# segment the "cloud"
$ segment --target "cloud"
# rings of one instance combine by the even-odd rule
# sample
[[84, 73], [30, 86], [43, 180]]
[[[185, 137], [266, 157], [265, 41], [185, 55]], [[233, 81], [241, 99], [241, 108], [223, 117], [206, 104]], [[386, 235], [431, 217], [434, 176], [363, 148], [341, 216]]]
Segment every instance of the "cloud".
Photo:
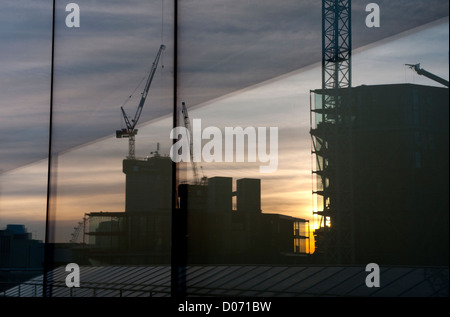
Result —
[[[263, 175], [259, 173], [259, 162], [234, 164], [218, 163], [200, 163], [206, 177], [227, 176], [235, 178], [254, 177], [262, 179], [262, 204], [264, 212], [279, 213], [305, 218], [311, 217], [311, 142], [309, 134], [309, 89], [320, 88], [320, 63], [312, 67], [307, 67], [229, 94], [188, 109], [191, 118], [201, 118], [203, 128], [209, 126], [279, 126], [279, 165], [276, 173]], [[62, 152], [57, 161], [59, 167], [55, 170], [58, 184], [57, 193], [56, 225], [59, 231], [71, 219], [73, 227], [82, 217], [85, 212], [98, 211], [122, 211], [124, 203], [124, 176], [121, 170], [121, 162], [127, 152], [127, 139], [118, 140], [111, 136], [98, 141]], [[431, 27], [363, 49], [354, 55], [354, 71], [356, 84], [384, 84], [405, 82], [404, 59], [418, 59], [432, 70], [440, 68], [448, 72], [448, 20]], [[46, 184], [46, 166], [44, 161], [40, 166], [42, 175], [40, 182], [31, 177], [35, 173], [26, 167], [16, 172], [5, 173], [16, 178], [0, 178], [0, 186], [3, 191], [0, 219], [20, 215], [25, 219], [32, 219], [44, 205], [37, 199], [40, 192], [45, 194]], [[136, 141], [137, 156], [147, 156], [156, 146], [156, 142], [161, 142], [161, 154], [167, 154], [170, 146], [171, 115], [141, 126]], [[191, 166], [186, 163], [181, 174], [182, 180], [191, 176]], [[424, 84], [433, 85], [428, 79], [419, 78]], [[16, 200], [22, 191], [23, 198]]]
[[[131, 1], [78, 1], [81, 12], [81, 27], [77, 29], [65, 28], [65, 3], [57, 2], [55, 28], [55, 50], [53, 104], [53, 150], [59, 152], [110, 135], [114, 135], [116, 129], [121, 129], [120, 107], [125, 99], [148, 72], [164, 35], [167, 40], [166, 55], [160, 60], [160, 67], [165, 62], [165, 76], [161, 71], [156, 73], [142, 119], [147, 121], [167, 113], [171, 109], [173, 74], [172, 61], [173, 1]], [[50, 114], [51, 45], [52, 5], [39, 5], [34, 1], [10, 1], [1, 3], [0, 18], [0, 38], [3, 44], [0, 53], [0, 66], [2, 70], [0, 77], [0, 135], [13, 135], [0, 141], [0, 158], [2, 170], [10, 170], [46, 157], [48, 152], [48, 137]], [[134, 112], [139, 100], [135, 98], [129, 112]], [[23, 148], [28, 149], [29, 155], [22, 155]], [[161, 14], [163, 8], [165, 16], [163, 22]]]
[[[66, 28], [64, 22], [65, 16], [64, 3], [58, 1], [56, 11], [54, 103], [54, 145], [57, 152], [113, 134], [120, 122], [120, 106], [148, 69], [163, 38], [168, 47], [164, 58], [164, 70], [160, 71], [152, 84], [151, 98], [147, 103], [141, 119], [142, 123], [170, 113], [173, 99], [173, 1], [78, 1], [81, 11], [81, 27], [77, 29]], [[274, 0], [247, 0], [209, 1], [188, 0], [179, 2], [178, 38], [179, 42], [178, 96], [194, 106], [229, 93], [296, 70], [320, 60], [321, 15], [320, 1]], [[29, 158], [18, 155], [13, 162], [12, 144], [18, 148], [27, 144], [27, 137], [18, 136], [23, 130], [36, 131], [32, 126], [47, 127], [49, 107], [51, 33], [51, 5], [28, 0], [2, 2], [0, 13], [0, 37], [2, 44], [0, 67], [5, 71], [0, 76], [0, 135], [8, 132], [7, 123], [13, 116], [17, 122], [17, 137], [13, 140], [3, 140], [3, 145], [11, 155], [0, 154], [3, 169], [7, 170], [31, 162], [37, 157], [45, 158], [45, 151], [31, 148]], [[378, 1], [381, 9], [381, 29], [369, 29], [364, 26], [366, 1], [353, 1], [353, 43], [356, 48], [439, 18], [448, 14], [448, 1], [441, 0], [423, 1]], [[43, 115], [37, 115], [33, 123], [29, 122], [30, 109], [39, 109]], [[44, 148], [47, 141], [43, 135], [37, 134], [34, 142]], [[134, 112], [135, 103], [129, 106], [129, 111]]]
[[[320, 88], [320, 1], [199, 1], [180, 1], [179, 66], [179, 97], [187, 102], [192, 117], [198, 114], [207, 125], [224, 126], [279, 125], [282, 138], [279, 172], [263, 178], [263, 186], [277, 188], [265, 193], [264, 209], [273, 213], [283, 200], [283, 210], [289, 213], [310, 202], [309, 169], [309, 89]], [[121, 160], [127, 153], [127, 141], [114, 139], [114, 131], [121, 127], [120, 106], [145, 75], [161, 42], [160, 2], [137, 1], [132, 3], [117, 1], [79, 1], [82, 12], [82, 27], [78, 30], [68, 30], [63, 26], [64, 11], [58, 11], [55, 53], [54, 128], [54, 150], [62, 154], [58, 171], [61, 219], [72, 217], [79, 219], [83, 212], [97, 210], [118, 210], [122, 203], [123, 175], [120, 170]], [[10, 178], [14, 172], [1, 175], [2, 204], [0, 217], [22, 215], [24, 220], [30, 215], [44, 216], [46, 180], [48, 140], [51, 37], [48, 8], [39, 1], [3, 1], [0, 13], [0, 38], [3, 44], [0, 53], [0, 134], [0, 168], [6, 171], [43, 159], [37, 164], [43, 177], [36, 179], [27, 167], [15, 171], [23, 178]], [[359, 84], [370, 84], [405, 81], [404, 62], [422, 62], [425, 68], [448, 77], [448, 67], [441, 67], [442, 61], [448, 63], [448, 23], [445, 28], [437, 27], [427, 32], [362, 50], [363, 54], [354, 56], [354, 81]], [[379, 1], [382, 12], [381, 28], [377, 30], [364, 27], [365, 1], [353, 1], [354, 49], [448, 14], [448, 1], [433, 0], [429, 1]], [[158, 71], [151, 89], [151, 97], [145, 106], [136, 145], [140, 154], [154, 150], [157, 142], [162, 142], [162, 152], [169, 149], [168, 131], [171, 127], [172, 93], [172, 45], [170, 37], [166, 35], [168, 49], [164, 58], [164, 71]], [[258, 165], [204, 165], [206, 176], [258, 177]], [[166, 33], [172, 34], [170, 23], [170, 1], [166, 1]], [[141, 90], [137, 90], [137, 97], [127, 105], [127, 111], [133, 114]], [[415, 82], [431, 84], [428, 79], [416, 78]], [[280, 199], [282, 193], [290, 193], [289, 199]], [[313, 68], [301, 68], [315, 63]], [[72, 207], [78, 208], [75, 217]]]
[[[319, 61], [321, 57], [321, 1], [227, 1], [226, 4], [218, 0], [207, 1], [192, 0], [180, 2], [180, 30], [179, 34], [180, 46], [180, 95], [194, 105], [222, 95], [295, 70]], [[365, 21], [367, 13], [365, 9], [366, 1], [352, 1], [353, 48], [357, 48], [448, 15], [448, 1], [436, 0], [432, 3], [425, 1], [403, 1], [381, 1], [382, 27], [378, 29], [366, 28]]]

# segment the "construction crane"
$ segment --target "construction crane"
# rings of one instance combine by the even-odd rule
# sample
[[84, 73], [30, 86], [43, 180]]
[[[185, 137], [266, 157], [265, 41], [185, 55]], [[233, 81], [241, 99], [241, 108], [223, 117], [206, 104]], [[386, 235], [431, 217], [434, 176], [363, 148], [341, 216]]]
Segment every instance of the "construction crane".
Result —
[[139, 130], [135, 128], [142, 112], [143, 107], [147, 97], [149, 89], [156, 71], [159, 60], [162, 52], [166, 48], [162, 44], [159, 49], [156, 57], [154, 61], [143, 92], [142, 93], [140, 101], [135, 114], [134, 118], [130, 120], [122, 106], [121, 109], [122, 113], [126, 126], [127, 127], [120, 130], [116, 130], [116, 138], [129, 138], [129, 148], [128, 159], [135, 159], [135, 136]]
[[[197, 163], [194, 159], [193, 150], [193, 142], [189, 138], [188, 143], [189, 141], [190, 154], [190, 158], [192, 165], [194, 180], [195, 184], [205, 184], [207, 179], [207, 177], [203, 176], [200, 180], [198, 173]], [[190, 138], [192, 137], [192, 129], [190, 123], [190, 121], [187, 109], [185, 102], [182, 102], [182, 111], [184, 122], [184, 124], [190, 135]]]
[[427, 71], [421, 68], [420, 67], [420, 63], [416, 64], [405, 64], [405, 65], [414, 70], [417, 74], [422, 75], [439, 83], [447, 87], [449, 87], [449, 81], [446, 80]]

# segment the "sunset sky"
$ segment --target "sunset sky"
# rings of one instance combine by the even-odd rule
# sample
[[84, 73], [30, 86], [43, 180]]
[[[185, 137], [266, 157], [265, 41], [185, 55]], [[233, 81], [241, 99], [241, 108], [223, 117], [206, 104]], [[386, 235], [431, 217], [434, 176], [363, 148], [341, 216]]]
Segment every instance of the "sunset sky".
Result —
[[[201, 163], [205, 177], [221, 176], [262, 178], [262, 212], [280, 213], [313, 221], [311, 194], [311, 143], [309, 133], [309, 91], [321, 87], [320, 54], [320, 21], [308, 20], [307, 12], [299, 11], [304, 19], [297, 25], [292, 11], [309, 8], [320, 20], [320, 8], [311, 1], [289, 1], [281, 8], [273, 5], [276, 1], [265, 1], [249, 15], [247, 24], [243, 24], [245, 4], [223, 7], [223, 15], [212, 16], [196, 1], [187, 1], [180, 7], [179, 100], [187, 103], [190, 119], [201, 118], [203, 127], [278, 127], [278, 171], [268, 174], [260, 174], [259, 167], [262, 163]], [[97, 211], [124, 211], [125, 176], [122, 172], [122, 161], [128, 150], [127, 139], [115, 139], [115, 130], [121, 128], [120, 107], [148, 70], [162, 41], [168, 47], [156, 75], [146, 104], [136, 140], [136, 156], [145, 157], [161, 143], [160, 153], [169, 155], [170, 144], [173, 66], [172, 13], [170, 1], [154, 1], [152, 7], [138, 1], [140, 9], [115, 2], [110, 7], [79, 0], [82, 13], [80, 30], [57, 29], [55, 37], [54, 138], [55, 162], [57, 242], [69, 241], [73, 229], [86, 213]], [[1, 9], [0, 17], [3, 26], [7, 12], [16, 12], [19, 17], [9, 29], [1, 28], [0, 37], [14, 43], [1, 52], [0, 95], [0, 130], [4, 139], [0, 144], [0, 229], [11, 223], [24, 223], [36, 239], [43, 239], [46, 204], [48, 133], [49, 73], [48, 68], [51, 39], [48, 6], [34, 4], [29, 7], [7, 1]], [[380, 30], [369, 30], [363, 26], [364, 11], [358, 10], [354, 17], [355, 48], [353, 54], [353, 86], [398, 83], [410, 83], [440, 86], [405, 67], [405, 63], [418, 63], [431, 72], [448, 79], [449, 48], [448, 17], [442, 17], [436, 8], [424, 10], [429, 20], [413, 25], [407, 14], [393, 22], [395, 6], [380, 0], [380, 9], [389, 8], [382, 17]], [[262, 23], [268, 16], [269, 8], [278, 8], [270, 13], [286, 17], [275, 31], [273, 22]], [[24, 15], [29, 10], [37, 10], [36, 20], [29, 22]], [[132, 115], [137, 104], [133, 98], [126, 106]], [[363, 9], [363, 1], [355, 1], [354, 10]], [[436, 5], [448, 8], [448, 1], [434, 1]], [[60, 10], [56, 20], [62, 22], [66, 14]], [[392, 31], [397, 22], [404, 30]], [[418, 8], [427, 1], [414, 1]], [[245, 43], [237, 47], [238, 38]], [[202, 28], [203, 23], [210, 25], [209, 29]], [[29, 27], [36, 36], [28, 34]]]

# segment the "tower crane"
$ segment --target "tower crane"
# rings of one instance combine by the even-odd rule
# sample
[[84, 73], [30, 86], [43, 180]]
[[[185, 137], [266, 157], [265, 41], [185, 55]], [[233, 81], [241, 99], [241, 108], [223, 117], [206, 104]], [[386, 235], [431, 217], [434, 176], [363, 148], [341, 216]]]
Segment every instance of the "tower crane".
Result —
[[446, 80], [427, 71], [421, 68], [420, 67], [420, 63], [416, 64], [404, 64], [414, 70], [417, 74], [422, 75], [439, 83], [447, 87], [449, 87], [449, 81]]
[[151, 84], [162, 52], [165, 48], [165, 45], [161, 45], [159, 49], [156, 57], [154, 61], [143, 92], [142, 93], [140, 101], [135, 114], [134, 118], [130, 120], [130, 119], [123, 108], [123, 105], [121, 108], [122, 113], [126, 126], [127, 127], [120, 130], [116, 130], [116, 138], [129, 138], [129, 148], [128, 159], [135, 159], [135, 136], [139, 130], [135, 128], [139, 119], [145, 102], [148, 94], [149, 89]]
[[[190, 160], [191, 160], [195, 184], [204, 184], [206, 181], [207, 177], [203, 176], [200, 180], [198, 173], [197, 163], [194, 159], [193, 154], [193, 143], [189, 138], [190, 156]], [[182, 111], [184, 122], [184, 124], [186, 128], [189, 132], [191, 137], [192, 137], [192, 129], [190, 123], [190, 121], [187, 109], [185, 102], [182, 102]]]

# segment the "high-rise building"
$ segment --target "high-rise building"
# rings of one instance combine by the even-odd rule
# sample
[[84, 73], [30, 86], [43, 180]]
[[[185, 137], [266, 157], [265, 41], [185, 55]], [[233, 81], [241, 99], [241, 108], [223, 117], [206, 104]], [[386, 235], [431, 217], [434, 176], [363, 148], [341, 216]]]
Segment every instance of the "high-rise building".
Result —
[[172, 172], [171, 170], [172, 162], [169, 157], [156, 155], [147, 159], [123, 159], [123, 171], [126, 175], [126, 180], [125, 211], [129, 213], [144, 212], [166, 211], [170, 213], [172, 207], [171, 188], [171, 178]]
[[[365, 264], [370, 263], [404, 265], [448, 265], [448, 223], [449, 127], [448, 123], [449, 105], [449, 89], [409, 84], [391, 85], [363, 86], [351, 88], [316, 90], [312, 92], [311, 121], [312, 150], [314, 159], [313, 174], [313, 194], [315, 198], [315, 213], [321, 218], [320, 228], [315, 231], [316, 253], [326, 263], [348, 263]], [[333, 99], [338, 100], [335, 107], [323, 108], [323, 100], [329, 95], [333, 95]]]

